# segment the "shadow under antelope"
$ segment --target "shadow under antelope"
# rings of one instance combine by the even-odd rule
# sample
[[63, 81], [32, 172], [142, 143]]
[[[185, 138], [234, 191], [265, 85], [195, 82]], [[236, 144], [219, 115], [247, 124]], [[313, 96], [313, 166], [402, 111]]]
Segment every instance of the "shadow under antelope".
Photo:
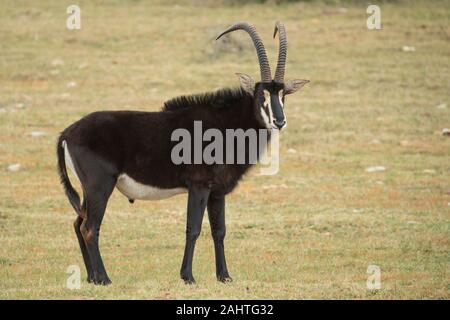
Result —
[[[195, 121], [201, 121], [203, 128], [216, 128], [225, 135], [225, 129], [256, 129], [281, 130], [286, 124], [284, 109], [284, 97], [302, 87], [309, 80], [294, 80], [285, 82], [284, 78], [287, 44], [284, 26], [281, 22], [276, 23], [274, 37], [279, 33], [279, 57], [273, 80], [264, 46], [254, 27], [245, 22], [235, 24], [223, 32], [217, 39], [227, 33], [237, 30], [245, 30], [250, 36], [256, 49], [260, 67], [261, 81], [255, 82], [249, 75], [237, 74], [242, 85], [236, 89], [223, 89], [211, 93], [178, 97], [168, 101], [160, 112], [116, 111], [94, 112], [69, 126], [60, 134], [57, 145], [58, 169], [62, 185], [70, 202], [77, 214], [74, 226], [87, 272], [87, 281], [104, 285], [111, 283], [104, 266], [99, 249], [99, 233], [108, 200], [115, 187], [132, 202], [136, 199], [151, 200], [167, 198], [179, 193], [188, 193], [186, 241], [180, 274], [185, 283], [195, 283], [192, 271], [192, 265], [195, 243], [200, 233], [204, 212], [207, 207], [214, 242], [217, 280], [224, 282], [231, 281], [226, 263], [224, 250], [225, 226], [225, 196], [233, 190], [253, 163], [235, 164], [174, 164], [171, 158], [171, 151], [175, 144], [171, 139], [171, 135], [176, 129], [183, 128], [193, 133]], [[71, 169], [81, 184], [83, 195], [82, 201], [69, 180], [66, 165]]]

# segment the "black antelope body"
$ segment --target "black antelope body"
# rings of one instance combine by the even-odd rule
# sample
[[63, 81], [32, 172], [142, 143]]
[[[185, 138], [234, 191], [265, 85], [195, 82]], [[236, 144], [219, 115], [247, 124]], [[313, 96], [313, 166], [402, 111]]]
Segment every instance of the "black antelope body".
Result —
[[[215, 128], [223, 132], [227, 129], [263, 129], [278, 130], [284, 127], [286, 123], [283, 104], [285, 95], [295, 92], [309, 81], [303, 80], [284, 81], [284, 76], [287, 46], [284, 26], [277, 21], [274, 36], [279, 33], [279, 55], [275, 76], [272, 80], [269, 64], [263, 44], [254, 27], [244, 22], [233, 25], [220, 35], [217, 39], [229, 32], [242, 29], [249, 34], [256, 48], [262, 80], [256, 83], [249, 75], [238, 74], [242, 87], [235, 89], [223, 89], [216, 92], [199, 95], [178, 97], [166, 102], [161, 112], [117, 111], [95, 112], [72, 124], [62, 132], [57, 143], [58, 167], [61, 181], [67, 196], [77, 215], [74, 225], [87, 272], [89, 282], [105, 285], [111, 283], [104, 266], [99, 249], [99, 231], [108, 200], [115, 187], [132, 202], [136, 199], [150, 200], [167, 198], [180, 193], [188, 193], [186, 242], [180, 277], [187, 283], [193, 283], [192, 264], [195, 243], [200, 233], [204, 211], [207, 207], [214, 242], [217, 279], [223, 282], [231, 281], [227, 268], [224, 251], [225, 223], [225, 196], [234, 189], [251, 164], [174, 164], [171, 159], [171, 150], [174, 144], [170, 136], [175, 129], [183, 128], [192, 133], [194, 121], [201, 121], [204, 128]], [[66, 169], [66, 164], [82, 184], [83, 202], [70, 183]]]

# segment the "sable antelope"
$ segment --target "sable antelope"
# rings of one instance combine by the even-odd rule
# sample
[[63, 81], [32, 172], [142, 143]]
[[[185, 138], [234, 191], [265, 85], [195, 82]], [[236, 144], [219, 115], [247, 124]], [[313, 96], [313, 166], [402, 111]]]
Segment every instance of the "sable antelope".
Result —
[[[285, 83], [284, 79], [287, 45], [284, 25], [276, 22], [274, 37], [279, 33], [279, 57], [273, 81], [264, 46], [254, 27], [243, 21], [228, 28], [217, 39], [232, 31], [243, 30], [249, 34], [255, 46], [260, 65], [261, 81], [256, 83], [250, 76], [238, 73], [241, 87], [237, 89], [223, 89], [216, 92], [198, 95], [177, 97], [165, 103], [161, 112], [115, 111], [94, 112], [69, 126], [60, 135], [57, 144], [58, 170], [66, 194], [77, 215], [74, 226], [86, 268], [88, 282], [105, 285], [111, 283], [104, 266], [99, 249], [99, 231], [109, 197], [115, 187], [132, 202], [136, 199], [149, 200], [161, 199], [188, 192], [186, 242], [180, 274], [185, 283], [193, 283], [192, 264], [195, 243], [200, 233], [204, 211], [207, 207], [214, 242], [217, 280], [224, 282], [231, 281], [227, 268], [224, 251], [225, 225], [225, 196], [234, 189], [251, 164], [185, 164], [175, 165], [171, 159], [171, 152], [174, 144], [170, 134], [180, 127], [192, 132], [194, 121], [202, 121], [204, 128], [216, 128], [223, 132], [227, 128], [280, 130], [286, 125], [284, 110], [284, 96], [296, 91], [309, 80], [294, 80]], [[83, 202], [69, 180], [65, 164], [67, 164], [81, 183], [83, 194]]]

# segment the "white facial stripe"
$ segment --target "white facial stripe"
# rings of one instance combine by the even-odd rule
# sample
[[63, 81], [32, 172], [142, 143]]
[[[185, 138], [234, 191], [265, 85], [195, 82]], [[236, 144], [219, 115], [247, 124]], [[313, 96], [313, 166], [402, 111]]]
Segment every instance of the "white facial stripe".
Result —
[[272, 115], [271, 111], [271, 107], [270, 92], [266, 90], [263, 90], [264, 96], [264, 101], [263, 106], [268, 108], [270, 111], [269, 110], [270, 115], [269, 118], [267, 115], [264, 110], [263, 108], [260, 108], [261, 115], [265, 122], [267, 128], [271, 128], [271, 119], [270, 117]]
[[278, 94], [279, 100], [280, 105], [283, 107], [284, 107], [284, 105], [282, 101], [283, 94], [283, 90], [280, 90]]
[[[281, 91], [280, 89], [278, 93], [279, 101], [279, 102], [283, 109], [284, 109], [284, 105], [282, 100], [283, 94], [283, 89], [281, 89]], [[288, 127], [287, 126], [287, 121], [285, 117], [285, 123], [284, 128]]]
[[264, 107], [269, 107], [270, 109], [271, 103], [270, 96], [270, 92], [267, 90], [263, 90], [264, 96]]

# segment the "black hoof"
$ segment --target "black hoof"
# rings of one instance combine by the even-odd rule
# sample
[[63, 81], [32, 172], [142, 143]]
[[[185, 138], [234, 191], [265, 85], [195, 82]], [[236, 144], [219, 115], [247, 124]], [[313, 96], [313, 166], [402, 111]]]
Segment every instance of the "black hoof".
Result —
[[113, 282], [108, 278], [105, 278], [101, 279], [95, 279], [94, 282], [95, 285], [102, 285], [107, 286], [105, 285], [109, 285]]
[[94, 283], [94, 276], [89, 275], [87, 278], [87, 282], [90, 283]]
[[186, 277], [183, 276], [181, 277], [185, 284], [191, 285], [196, 283], [195, 279], [192, 276]]
[[223, 283], [229, 283], [233, 282], [233, 279], [229, 276], [219, 276], [218, 275], [217, 280]]

